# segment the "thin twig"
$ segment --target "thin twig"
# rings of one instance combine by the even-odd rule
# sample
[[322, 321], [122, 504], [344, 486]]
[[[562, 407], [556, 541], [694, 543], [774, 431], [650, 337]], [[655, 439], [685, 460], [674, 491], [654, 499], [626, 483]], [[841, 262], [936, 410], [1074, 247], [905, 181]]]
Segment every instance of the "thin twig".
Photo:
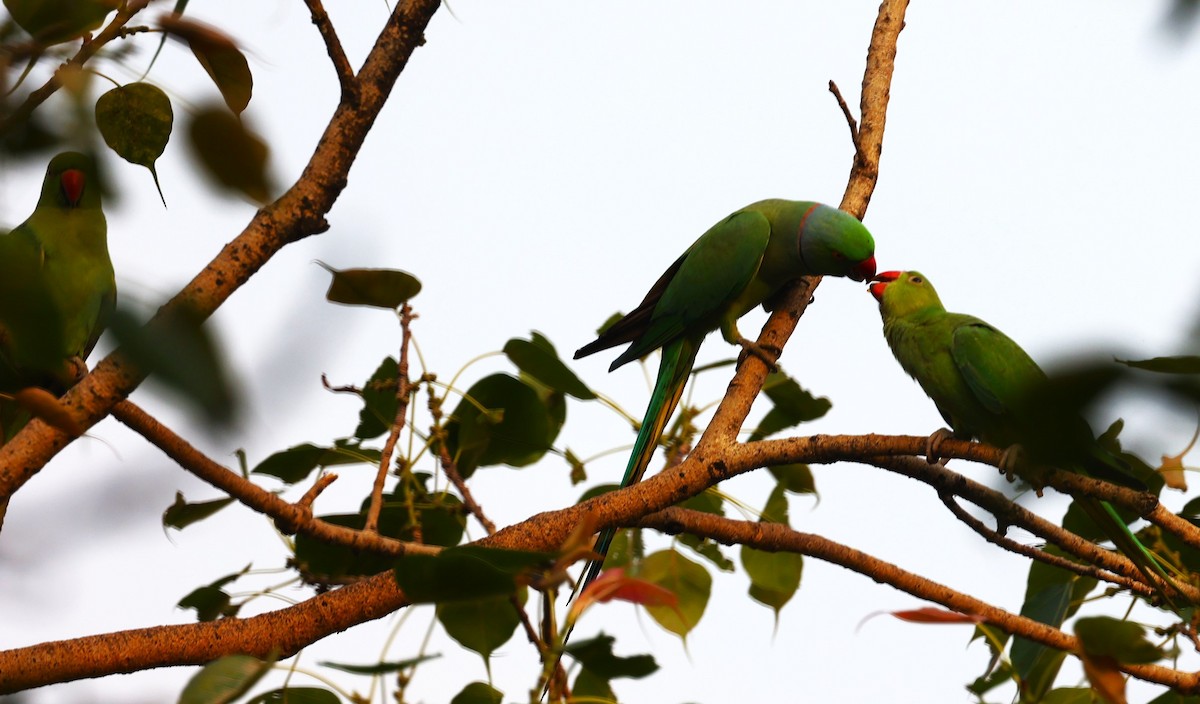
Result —
[[411, 338], [411, 323], [415, 316], [410, 305], [406, 302], [401, 306], [400, 317], [402, 336], [398, 363], [396, 396], [397, 407], [387, 440], [381, 452], [380, 461], [373, 488], [363, 531], [376, 533], [383, 502], [383, 488], [390, 468], [392, 455], [399, 437], [405, 425], [410, 399], [411, 383], [408, 377], [408, 355]]
[[342, 93], [340, 98], [345, 102], [356, 102], [358, 95], [359, 85], [353, 70], [344, 51], [331, 21], [320, 0], [304, 0], [311, 13], [312, 20], [322, 37], [338, 78]]
[[338, 474], [326, 473], [319, 476], [317, 480], [296, 503], [297, 505], [311, 510], [312, 505], [317, 497], [331, 484], [338, 479]]
[[858, 125], [839, 89], [836, 83], [831, 79], [828, 84], [830, 92], [834, 95], [847, 123], [850, 132], [853, 145], [856, 153], [855, 157], [856, 161], [862, 158]]
[[459, 471], [455, 462], [449, 455], [446, 445], [446, 434], [442, 421], [443, 415], [440, 402], [431, 385], [429, 391], [429, 410], [432, 417], [432, 424], [430, 432], [431, 443], [437, 454], [440, 466], [448, 479], [458, 492], [467, 511], [479, 521], [489, 536], [496, 533], [496, 526], [486, 515], [481, 507], [475, 499], [466, 482]]
[[393, 556], [416, 553], [433, 554], [439, 551], [438, 547], [413, 544], [332, 524], [314, 517], [309, 506], [302, 503], [293, 504], [245, 479], [239, 474], [213, 461], [130, 401], [122, 401], [114, 406], [112, 415], [156, 446], [181, 467], [234, 498], [247, 507], [273, 518], [280, 530], [289, 533], [302, 533], [324, 542], [384, 555]]
[[1143, 583], [1135, 581], [1121, 575], [1103, 570], [1093, 565], [1079, 563], [1034, 547], [1022, 544], [989, 527], [968, 512], [955, 500], [955, 496], [948, 492], [939, 492], [939, 498], [943, 503], [955, 516], [987, 541], [1012, 552], [1079, 575], [1113, 583], [1135, 592], [1143, 596], [1154, 596], [1154, 590]]

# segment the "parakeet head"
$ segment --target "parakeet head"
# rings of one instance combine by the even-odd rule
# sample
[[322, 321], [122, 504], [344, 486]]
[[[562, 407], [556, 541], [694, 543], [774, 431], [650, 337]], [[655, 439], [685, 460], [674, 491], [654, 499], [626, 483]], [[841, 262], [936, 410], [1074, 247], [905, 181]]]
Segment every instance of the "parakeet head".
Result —
[[904, 316], [925, 310], [944, 310], [938, 294], [922, 273], [915, 271], [887, 271], [874, 276], [868, 290], [880, 304], [881, 312], [885, 318]]
[[100, 206], [100, 189], [95, 177], [95, 164], [91, 157], [78, 152], [63, 152], [54, 157], [49, 163], [39, 202], [39, 207], [75, 208]]
[[874, 240], [870, 233], [857, 218], [841, 210], [824, 205], [818, 204], [806, 212], [800, 223], [799, 236], [800, 257], [809, 273], [824, 275], [844, 276], [857, 281], [864, 281], [874, 276], [876, 267], [874, 256]]

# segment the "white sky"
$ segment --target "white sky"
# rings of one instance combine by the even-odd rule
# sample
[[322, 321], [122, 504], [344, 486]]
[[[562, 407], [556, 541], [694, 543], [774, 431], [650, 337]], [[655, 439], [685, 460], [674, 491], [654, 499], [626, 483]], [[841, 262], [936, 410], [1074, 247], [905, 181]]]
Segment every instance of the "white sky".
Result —
[[[537, 328], [568, 357], [612, 311], [633, 307], [664, 268], [700, 233], [733, 209], [765, 197], [839, 201], [852, 155], [847, 128], [825, 84], [833, 78], [854, 107], [876, 2], [588, 3], [455, 1], [438, 13], [351, 173], [350, 185], [330, 215], [331, 231], [287, 248], [213, 318], [250, 402], [243, 425], [226, 434], [184, 432], [222, 463], [244, 447], [252, 463], [300, 441], [327, 442], [352, 430], [358, 404], [320, 390], [321, 372], [335, 383], [359, 383], [399, 342], [398, 330], [385, 312], [331, 306], [322, 300], [328, 276], [313, 263], [404, 268], [423, 280], [416, 334], [430, 367], [446, 380], [471, 358]], [[1144, 356], [1180, 352], [1198, 311], [1200, 247], [1191, 211], [1197, 189], [1200, 47], [1160, 31], [1167, 3], [1067, 2], [958, 3], [914, 2], [901, 38], [879, 183], [865, 221], [877, 238], [880, 269], [920, 268], [935, 282], [948, 308], [978, 315], [1002, 328], [1041, 361], [1107, 344]], [[267, 522], [243, 509], [164, 538], [158, 518], [179, 488], [193, 501], [217, 496], [111, 419], [59, 456], [13, 500], [0, 544], [0, 648], [190, 619], [173, 604], [191, 589], [241, 567], [278, 567], [285, 557]], [[648, 679], [617, 681], [624, 701], [968, 701], [963, 685], [982, 671], [988, 654], [964, 626], [918, 626], [866, 615], [923, 604], [861, 576], [809, 559], [802, 586], [773, 633], [772, 613], [745, 597], [745, 576], [717, 576], [713, 601], [687, 647], [624, 605], [603, 607], [580, 625], [580, 636], [603, 626], [626, 656], [651, 650], [665, 670]], [[838, 464], [815, 469], [822, 500], [792, 499], [792, 522], [1013, 610], [1020, 607], [1027, 563], [1004, 557], [950, 517], [930, 490], [876, 469]], [[877, 307], [861, 286], [830, 279], [820, 290], [781, 361], [787, 371], [835, 404], [832, 413], [802, 432], [926, 434], [942, 424], [933, 406], [895, 364], [880, 334]], [[108, 208], [111, 248], [122, 298], [156, 304], [187, 282], [247, 222], [254, 209], [200, 186], [178, 135], [158, 166], [169, 208], [164, 211], [145, 171], [110, 158], [125, 197]], [[269, 139], [280, 183], [296, 178], [337, 98], [335, 77], [301, 2], [193, 2], [188, 14], [224, 27], [249, 49], [256, 85], [248, 116]], [[533, 468], [481, 470], [472, 490], [502, 526], [575, 500], [562, 463], [551, 457]], [[171, 669], [46, 688], [27, 697], [34, 704], [171, 701], [191, 670]], [[1139, 404], [1112, 408], [1148, 460], [1184, 446], [1195, 419]], [[479, 658], [435, 637], [442, 658], [421, 668], [410, 690], [411, 701], [444, 702], [471, 679], [487, 679]], [[633, 441], [620, 418], [595, 406], [575, 403], [561, 442], [583, 458]], [[218, 95], [186, 50], [170, 44], [150, 78], [171, 91], [177, 114]], [[635, 364], [609, 376], [603, 355], [573, 365], [585, 380], [640, 416], [649, 390]], [[355, 67], [388, 14], [384, 3], [329, 3]], [[395, 617], [314, 645], [302, 660], [374, 661]], [[530, 651], [519, 634], [493, 658], [494, 683], [510, 701], [521, 700], [537, 675]], [[0, 171], [0, 223], [17, 224], [35, 203], [42, 165]], [[349, 510], [368, 487], [368, 470], [348, 469], [317, 509]], [[418, 609], [407, 621], [388, 659], [414, 656], [431, 615]], [[133, 396], [168, 424], [185, 430], [193, 420], [148, 387]], [[753, 475], [723, 489], [760, 507], [769, 483]], [[593, 482], [618, 480], [625, 460], [619, 451], [589, 467]], [[717, 398], [726, 380], [710, 373], [695, 398]], [[733, 352], [714, 335], [700, 361], [726, 358]], [[467, 383], [505, 365], [491, 360], [466, 372]], [[134, 80], [143, 63], [105, 71], [119, 80]], [[1050, 496], [1035, 504], [1056, 514], [1066, 502]], [[965, 465], [958, 469], [994, 484], [987, 469]], [[750, 335], [765, 318], [753, 312], [741, 326]], [[1158, 692], [1141, 687], [1132, 700], [1147, 701]], [[278, 606], [262, 599], [246, 612]]]

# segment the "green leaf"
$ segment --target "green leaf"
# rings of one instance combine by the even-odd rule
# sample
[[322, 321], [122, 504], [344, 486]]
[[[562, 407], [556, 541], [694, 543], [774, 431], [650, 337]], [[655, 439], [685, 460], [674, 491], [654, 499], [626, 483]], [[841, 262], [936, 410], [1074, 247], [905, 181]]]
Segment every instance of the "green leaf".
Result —
[[325, 298], [331, 302], [347, 305], [377, 307], [395, 311], [421, 291], [421, 282], [412, 275], [404, 271], [389, 269], [358, 268], [339, 270], [319, 261], [316, 263], [333, 275]]
[[789, 507], [785, 487], [781, 484], [777, 484], [770, 494], [764, 506], [760, 520], [763, 522], [768, 522], [786, 525], [790, 525], [789, 516]]
[[1171, 374], [1200, 374], [1200, 356], [1192, 355], [1188, 356], [1177, 356], [1159, 357], [1143, 360], [1127, 360], [1115, 359], [1119, 363], [1134, 368], [1153, 372]]
[[179, 699], [179, 704], [227, 704], [236, 700], [249, 691], [270, 669], [274, 661], [263, 661], [248, 655], [232, 655], [223, 657], [208, 664], [190, 678]]
[[572, 699], [579, 702], [598, 703], [617, 703], [617, 698], [611, 687], [609, 681], [597, 675], [586, 668], [581, 668], [572, 686]]
[[787, 464], [767, 467], [767, 469], [781, 486], [788, 492], [796, 494], [811, 494], [816, 495], [815, 480], [808, 464]]
[[680, 507], [720, 516], [724, 516], [724, 503], [719, 492], [715, 488], [711, 487], [704, 491], [678, 504]]
[[636, 542], [633, 536], [638, 533], [638, 529], [619, 529], [615, 532], [603, 565], [607, 569], [631, 565], [637, 555]]
[[201, 622], [213, 621], [219, 618], [235, 616], [241, 608], [232, 604], [230, 595], [220, 588], [206, 586], [195, 589], [178, 602], [177, 606], [186, 609], [194, 609], [197, 613], [197, 620]]
[[138, 368], [151, 375], [152, 379], [202, 412], [204, 419], [212, 423], [226, 425], [232, 423], [236, 416], [238, 399], [216, 340], [204, 323], [202, 315], [185, 308], [177, 308], [170, 313], [160, 315], [143, 326], [128, 309], [118, 308], [113, 314], [109, 326], [121, 349]]
[[248, 701], [247, 704], [340, 704], [340, 699], [331, 691], [322, 688], [306, 687], [286, 687], [261, 694]]
[[654, 657], [648, 654], [624, 657], [616, 655], [613, 650], [615, 639], [602, 633], [598, 636], [587, 640], [572, 642], [563, 649], [580, 663], [582, 667], [606, 681], [621, 677], [632, 678], [645, 678], [659, 669]]
[[198, 621], [211, 621], [223, 617], [231, 617], [236, 615], [240, 609], [240, 605], [232, 605], [230, 596], [223, 590], [224, 586], [233, 582], [248, 572], [250, 568], [249, 564], [238, 572], [226, 575], [205, 586], [199, 587], [191, 592], [178, 602], [177, 607], [187, 609], [196, 609]]
[[120, 5], [120, 0], [4, 0], [4, 4], [15, 22], [38, 42], [49, 45], [68, 41], [100, 27], [106, 16]]
[[1096, 700], [1092, 689], [1088, 687], [1081, 688], [1060, 688], [1052, 690], [1039, 700], [1039, 704], [1093, 704]]
[[388, 431], [394, 421], [398, 406], [396, 394], [398, 379], [398, 361], [393, 357], [386, 357], [362, 387], [361, 396], [364, 405], [359, 415], [359, 423], [354, 432], [354, 436], [363, 440], [377, 437]]
[[[488, 659], [495, 650], [509, 641], [520, 624], [519, 614], [510, 600], [511, 594], [459, 601], [448, 601], [437, 604], [437, 618], [449, 635], [461, 645]], [[521, 590], [521, 603], [525, 603], [524, 590]]]
[[503, 696], [502, 692], [483, 682], [477, 681], [468, 684], [457, 694], [452, 699], [450, 704], [501, 704]]
[[556, 419], [533, 386], [506, 374], [493, 374], [475, 383], [455, 409], [446, 424], [447, 448], [463, 478], [469, 478], [478, 467], [503, 464], [515, 467], [527, 466], [541, 458], [552, 444]]
[[233, 502], [233, 498], [226, 498], [194, 503], [187, 503], [182, 492], [177, 491], [174, 503], [164, 511], [162, 519], [164, 528], [173, 528], [180, 530], [192, 524], [208, 518]]
[[404, 555], [396, 560], [394, 573], [398, 584], [408, 598], [415, 603], [440, 603], [512, 595], [520, 587], [528, 583], [529, 575], [544, 568], [555, 560], [554, 554], [481, 547], [473, 545], [448, 548], [435, 555], [412, 554]]
[[581, 400], [594, 400], [596, 396], [560, 359], [551, 343], [538, 332], [533, 330], [530, 341], [514, 338], [509, 340], [504, 346], [503, 351], [512, 363], [520, 370], [547, 386], [570, 395]]
[[289, 484], [293, 484], [303, 481], [317, 468], [351, 464], [376, 463], [380, 460], [380, 451], [351, 445], [336, 445], [332, 447], [322, 447], [304, 443], [272, 454], [261, 462], [254, 468], [253, 473], [273, 476]]
[[162, 90], [148, 83], [137, 82], [112, 89], [99, 97], [95, 106], [96, 124], [107, 145], [128, 162], [143, 166], [150, 171], [161, 199], [165, 202], [154, 163], [163, 153], [170, 138], [173, 122], [173, 113], [170, 101]]
[[685, 558], [682, 554], [674, 550], [666, 550], [649, 555], [643, 560], [636, 576], [671, 591], [678, 597], [678, 610], [665, 606], [647, 607], [647, 611], [664, 629], [684, 637], [696, 626], [702, 616], [711, 595], [712, 578], [702, 566]]
[[741, 547], [741, 562], [751, 581], [749, 593], [752, 598], [774, 610], [777, 619], [780, 611], [791, 599], [799, 588], [803, 566], [803, 560], [800, 554], [788, 552], [768, 552], [745, 546]]
[[267, 165], [269, 150], [265, 142], [255, 134], [239, 119], [225, 110], [209, 106], [198, 110], [191, 119], [188, 132], [190, 143], [206, 176], [220, 187], [240, 193], [258, 204], [269, 202], [274, 187], [268, 176]]
[[781, 372], [771, 372], [763, 386], [763, 392], [774, 404], [750, 436], [749, 441], [760, 440], [790, 427], [822, 417], [828, 412], [832, 405], [826, 397], [818, 398], [800, 387], [798, 383]]
[[1149, 664], [1166, 657], [1161, 649], [1148, 641], [1144, 627], [1139, 624], [1108, 617], [1098, 616], [1077, 619], [1074, 624], [1074, 631], [1080, 642], [1085, 653], [1094, 657], [1108, 657], [1125, 664]]
[[318, 664], [322, 666], [353, 674], [373, 676], [408, 670], [418, 664], [441, 657], [441, 654], [431, 654], [394, 662], [382, 662], [369, 665], [355, 665], [323, 661]]
[[230, 37], [211, 25], [184, 18], [178, 14], [168, 14], [160, 18], [159, 25], [165, 32], [186, 42], [198, 61], [217, 86], [226, 104], [233, 113], [240, 115], [247, 106], [252, 94], [253, 81], [247, 60], [237, 45]]
[[731, 572], [735, 569], [734, 563], [720, 551], [720, 547], [715, 541], [687, 533], [678, 536], [678, 542], [684, 545], [700, 556], [707, 560], [722, 571]]
[[1167, 691], [1147, 704], [1200, 704], [1200, 696], [1194, 695], [1185, 695], [1172, 691]]
[[[1031, 565], [1021, 615], [1056, 628], [1077, 611], [1083, 599], [1097, 584], [1097, 580], [1080, 576], [1035, 560]], [[1013, 642], [1010, 658], [1014, 671], [1021, 681], [1022, 690], [1030, 701], [1035, 701], [1051, 687], [1065, 657], [1065, 653], [1016, 636]], [[1046, 551], [1061, 556], [1063, 552], [1052, 546], [1047, 546]]]
[[[410, 500], [398, 487], [397, 492], [387, 496], [380, 514], [378, 529], [381, 535], [411, 542], [416, 535], [412, 522], [414, 515], [420, 527], [422, 538], [426, 544], [446, 546], [460, 542], [465, 526], [465, 518], [461, 503], [457, 497], [443, 492], [432, 494], [420, 492]], [[302, 533], [295, 536], [295, 558], [297, 565], [311, 576], [331, 578], [377, 574], [391, 568], [396, 563], [394, 558], [322, 541]], [[320, 516], [321, 520], [360, 531], [365, 524], [365, 510], [358, 513]]]

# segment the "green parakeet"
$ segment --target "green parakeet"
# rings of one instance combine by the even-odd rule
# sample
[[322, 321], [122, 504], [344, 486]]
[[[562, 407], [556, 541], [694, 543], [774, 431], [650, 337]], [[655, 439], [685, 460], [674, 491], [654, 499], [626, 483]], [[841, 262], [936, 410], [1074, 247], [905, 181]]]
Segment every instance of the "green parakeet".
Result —
[[[902, 368], [920, 384], [958, 439], [975, 439], [1006, 450], [1047, 432], [1040, 424], [1046, 420], [1030, 406], [1030, 394], [1046, 381], [1046, 375], [1021, 347], [994, 327], [975, 317], [947, 312], [929, 281], [918, 271], [880, 273], [868, 289], [879, 302], [885, 339]], [[1086, 454], [1064, 469], [1128, 484], [1132, 478], [1124, 461], [1100, 447], [1082, 417], [1055, 419], [1054, 427], [1069, 435], [1062, 444], [1086, 447]], [[1159, 577], [1171, 583], [1162, 568], [1134, 536], [1110, 504], [1088, 497], [1075, 497], [1075, 502], [1148, 578]], [[1032, 456], [1032, 460], [1047, 466], [1049, 458]]]
[[[875, 275], [874, 239], [860, 221], [841, 210], [811, 201], [764, 200], [741, 208], [708, 230], [675, 261], [652, 287], [640, 305], [575, 353], [575, 359], [626, 343], [632, 343], [610, 366], [610, 371], [661, 348], [661, 359], [657, 379], [620, 487], [640, 482], [667, 422], [679, 401], [700, 345], [709, 332], [719, 328], [725, 341], [754, 350], [754, 344], [739, 333], [736, 320], [758, 305], [765, 305], [790, 282], [804, 275], [846, 276], [862, 282]], [[582, 591], [598, 574], [615, 532], [610, 529], [600, 534], [594, 550], [602, 557], [590, 563], [575, 593]]]
[[[117, 290], [106, 242], [106, 222], [101, 207], [101, 194], [95, 164], [88, 155], [68, 151], [54, 157], [48, 167], [37, 206], [27, 220], [7, 234], [0, 234], [0, 393], [10, 394], [23, 388], [37, 386], [59, 395], [75, 382], [82, 369], [82, 360], [90, 353], [113, 309]], [[7, 440], [22, 424], [8, 402], [0, 415], [0, 422], [6, 422], [0, 441]]]

